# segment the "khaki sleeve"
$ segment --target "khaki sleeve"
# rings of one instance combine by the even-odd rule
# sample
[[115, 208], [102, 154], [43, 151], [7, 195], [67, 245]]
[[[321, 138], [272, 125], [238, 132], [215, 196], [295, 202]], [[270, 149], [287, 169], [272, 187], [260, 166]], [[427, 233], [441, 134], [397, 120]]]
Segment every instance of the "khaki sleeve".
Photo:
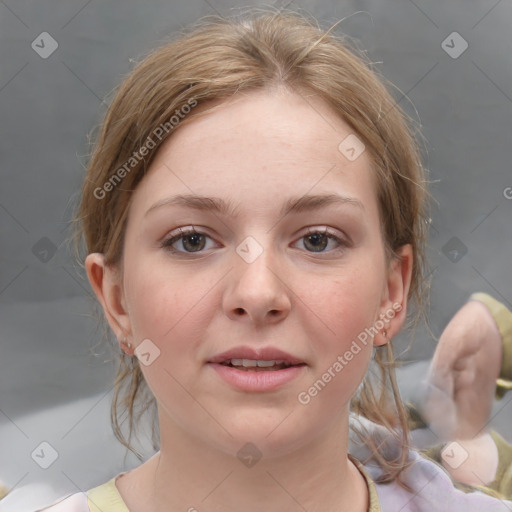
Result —
[[512, 313], [501, 303], [488, 294], [481, 292], [471, 294], [469, 300], [477, 300], [483, 303], [489, 310], [498, 327], [502, 340], [503, 347], [500, 377], [497, 382], [496, 398], [500, 399], [508, 390], [512, 389]]
[[490, 488], [500, 493], [504, 498], [508, 500], [512, 499], [512, 445], [505, 440], [501, 435], [494, 431], [491, 431], [490, 433], [498, 448], [499, 460], [498, 467], [495, 480], [489, 484]]
[[6, 496], [8, 495], [9, 489], [0, 483], [0, 500]]

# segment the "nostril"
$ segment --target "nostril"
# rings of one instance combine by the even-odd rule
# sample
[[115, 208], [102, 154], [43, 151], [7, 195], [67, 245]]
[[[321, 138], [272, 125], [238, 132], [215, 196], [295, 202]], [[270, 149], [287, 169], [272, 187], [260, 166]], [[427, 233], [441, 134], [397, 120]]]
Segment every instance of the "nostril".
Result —
[[242, 308], [236, 308], [235, 312], [238, 314], [242, 314], [244, 313], [244, 309]]

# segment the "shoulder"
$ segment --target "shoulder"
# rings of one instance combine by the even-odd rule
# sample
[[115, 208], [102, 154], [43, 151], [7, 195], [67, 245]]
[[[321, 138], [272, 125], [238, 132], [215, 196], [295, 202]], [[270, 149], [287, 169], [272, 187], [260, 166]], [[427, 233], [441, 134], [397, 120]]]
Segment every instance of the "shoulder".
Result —
[[88, 504], [88, 499], [86, 493], [76, 493], [61, 500], [56, 503], [36, 512], [90, 512]]
[[511, 512], [512, 502], [498, 499], [477, 490], [467, 493], [455, 487], [453, 482], [444, 469], [433, 461], [428, 460], [414, 451], [413, 462], [411, 466], [404, 471], [402, 481], [409, 486], [410, 491], [406, 490], [396, 482], [389, 484], [377, 484], [376, 487], [383, 512], [399, 510], [403, 512], [443, 512], [449, 510], [463, 510], [467, 512]]
[[0, 500], [0, 512], [40, 512], [44, 511], [59, 512], [90, 512], [87, 503], [87, 493], [64, 493], [45, 483], [33, 482], [15, 488]]
[[[409, 487], [409, 491], [403, 487], [396, 481], [386, 484], [375, 483], [376, 489], [382, 512], [443, 512], [448, 511], [481, 512], [510, 512], [512, 508], [512, 501], [501, 500], [477, 490], [470, 492], [464, 492], [457, 488], [447, 472], [438, 463], [423, 456], [416, 450], [410, 449], [408, 453], [408, 460], [410, 464], [402, 473], [401, 480]], [[387, 429], [361, 417], [351, 417], [351, 427], [359, 428], [364, 426], [364, 431], [380, 448], [380, 454], [391, 461], [398, 455], [399, 443]], [[382, 469], [372, 457], [372, 453], [366, 445], [358, 442], [352, 436], [349, 453], [361, 461], [366, 460], [365, 469], [374, 481], [382, 476]]]
[[129, 512], [127, 507], [116, 486], [116, 476], [109, 481], [91, 489], [84, 493], [74, 494], [46, 508], [36, 512], [112, 512]]

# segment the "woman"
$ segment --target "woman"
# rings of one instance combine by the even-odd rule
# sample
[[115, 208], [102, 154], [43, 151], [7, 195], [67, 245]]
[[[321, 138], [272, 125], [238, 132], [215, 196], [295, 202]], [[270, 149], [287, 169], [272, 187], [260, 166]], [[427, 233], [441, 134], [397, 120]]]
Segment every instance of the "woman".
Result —
[[[391, 341], [405, 323], [410, 299], [415, 301], [420, 313], [424, 294], [423, 255], [427, 223], [425, 178], [416, 142], [404, 115], [372, 68], [338, 39], [297, 14], [273, 13], [233, 20], [214, 19], [198, 25], [148, 56], [121, 85], [107, 114], [85, 177], [77, 219], [87, 247], [84, 268], [122, 351], [113, 410], [117, 435], [128, 445], [115, 414], [126, 404], [131, 434], [138, 402], [142, 410], [157, 404], [160, 450], [145, 463], [86, 493], [76, 494], [47, 509], [53, 512], [75, 510], [167, 511], [182, 510], [374, 510], [502, 510], [503, 502], [479, 492], [461, 493], [441, 468], [409, 449], [407, 412], [399, 397], [393, 375]], [[350, 432], [357, 432], [365, 444], [349, 454]], [[373, 358], [383, 371], [376, 383], [368, 369]]]

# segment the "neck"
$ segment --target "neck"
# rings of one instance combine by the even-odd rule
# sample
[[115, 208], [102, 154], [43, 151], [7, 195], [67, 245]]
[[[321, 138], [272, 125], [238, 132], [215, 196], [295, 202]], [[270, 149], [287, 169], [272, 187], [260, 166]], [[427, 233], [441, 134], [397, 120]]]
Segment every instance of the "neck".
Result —
[[344, 512], [362, 512], [368, 509], [368, 490], [365, 480], [347, 456], [348, 434], [348, 418], [314, 438], [311, 442], [291, 449], [287, 452], [272, 456], [277, 450], [261, 450], [267, 453], [258, 460], [258, 452], [247, 445], [239, 454], [240, 458], [188, 434], [168, 419], [160, 418], [161, 450], [145, 464], [144, 486], [152, 498], [152, 510], [163, 512], [208, 510], [218, 512], [234, 512], [242, 509], [246, 512], [259, 512], [266, 509], [287, 512]]

